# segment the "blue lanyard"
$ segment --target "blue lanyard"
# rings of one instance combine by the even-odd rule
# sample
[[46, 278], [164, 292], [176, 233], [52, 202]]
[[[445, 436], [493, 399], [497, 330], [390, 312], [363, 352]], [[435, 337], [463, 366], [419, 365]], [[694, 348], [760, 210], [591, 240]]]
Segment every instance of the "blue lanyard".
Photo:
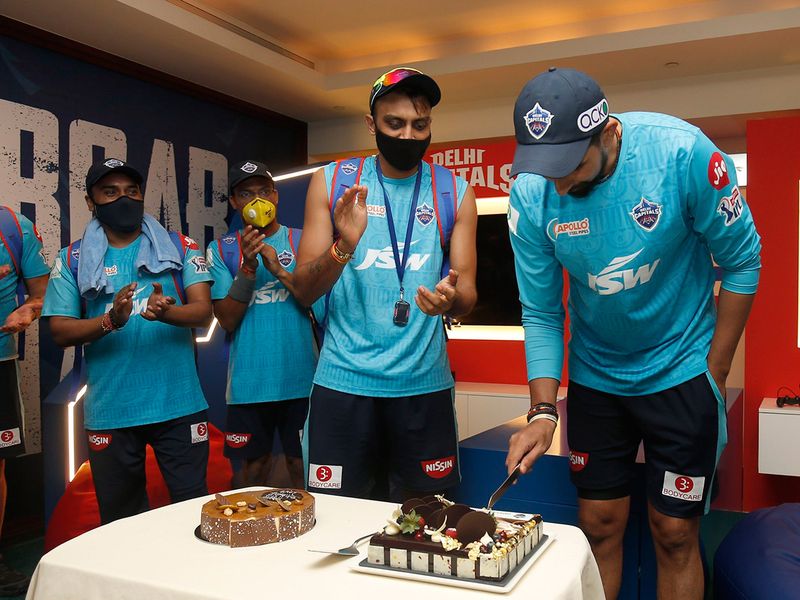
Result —
[[400, 286], [400, 299], [403, 300], [404, 291], [403, 284], [403, 279], [410, 248], [414, 224], [415, 216], [421, 186], [422, 164], [420, 161], [415, 184], [403, 250], [402, 259], [400, 256], [389, 198], [384, 186], [383, 177], [380, 165], [379, 159], [376, 155], [375, 160], [377, 178], [383, 193], [387, 221], [396, 269]]

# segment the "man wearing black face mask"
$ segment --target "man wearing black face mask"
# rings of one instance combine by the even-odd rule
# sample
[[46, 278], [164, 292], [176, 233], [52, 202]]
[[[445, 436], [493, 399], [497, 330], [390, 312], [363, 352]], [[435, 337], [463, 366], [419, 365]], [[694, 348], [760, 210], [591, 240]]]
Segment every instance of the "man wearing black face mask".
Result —
[[152, 216], [145, 214], [139, 171], [120, 160], [111, 158], [92, 165], [86, 177], [87, 205], [93, 216], [81, 239], [61, 251], [53, 267], [45, 298], [43, 316], [49, 317], [51, 334], [60, 347], [84, 345], [88, 387], [83, 406], [92, 472], [102, 523], [148, 510], [148, 500], [145, 487], [145, 446], [152, 446], [173, 502], [207, 494], [206, 469], [208, 454], [207, 407], [196, 372], [191, 328], [207, 325], [211, 318], [210, 277], [202, 251], [192, 239], [166, 231]]
[[459, 316], [470, 312], [476, 300], [475, 277], [476, 262], [475, 235], [477, 217], [474, 193], [465, 181], [444, 170], [435, 176], [450, 179], [457, 207], [449, 247], [450, 269], [442, 271], [444, 256], [439, 230], [446, 228], [435, 213], [433, 167], [421, 160], [431, 140], [431, 110], [442, 96], [435, 80], [412, 68], [397, 68], [381, 76], [371, 89], [366, 126], [376, 138], [378, 153], [361, 161], [355, 184], [330, 196], [334, 178], [354, 173], [352, 166], [332, 164], [314, 174], [308, 191], [303, 235], [294, 276], [298, 299], [308, 304], [330, 291], [326, 336], [314, 380], [309, 421], [309, 489], [353, 496], [372, 496], [376, 485], [389, 488], [389, 496], [395, 500], [442, 491], [459, 482], [452, 390], [454, 385], [446, 355], [441, 315]]

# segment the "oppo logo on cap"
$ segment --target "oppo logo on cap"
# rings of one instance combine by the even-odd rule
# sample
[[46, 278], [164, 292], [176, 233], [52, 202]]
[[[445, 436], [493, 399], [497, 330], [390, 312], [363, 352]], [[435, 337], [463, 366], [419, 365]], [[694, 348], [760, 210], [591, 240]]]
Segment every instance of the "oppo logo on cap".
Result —
[[577, 119], [577, 125], [580, 131], [585, 132], [589, 131], [605, 120], [609, 113], [607, 100], [604, 98], [595, 105], [580, 114]]

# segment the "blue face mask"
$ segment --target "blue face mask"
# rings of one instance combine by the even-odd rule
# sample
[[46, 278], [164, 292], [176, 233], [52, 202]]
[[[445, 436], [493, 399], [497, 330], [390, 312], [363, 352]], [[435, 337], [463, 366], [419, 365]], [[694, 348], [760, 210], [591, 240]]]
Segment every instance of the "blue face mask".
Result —
[[124, 233], [130, 233], [135, 231], [141, 226], [144, 212], [144, 204], [143, 200], [136, 200], [126, 196], [121, 196], [111, 202], [104, 204], [99, 204], [95, 203], [95, 216], [101, 223], [107, 226], [112, 230]]

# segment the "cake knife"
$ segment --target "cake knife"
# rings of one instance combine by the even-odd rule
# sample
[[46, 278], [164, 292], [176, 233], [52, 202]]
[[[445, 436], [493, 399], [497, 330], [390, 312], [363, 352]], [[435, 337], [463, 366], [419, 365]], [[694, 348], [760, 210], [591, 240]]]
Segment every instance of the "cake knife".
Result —
[[520, 473], [521, 463], [518, 463], [514, 469], [490, 497], [486, 508], [491, 510], [494, 505], [503, 495], [507, 490], [517, 479]]

